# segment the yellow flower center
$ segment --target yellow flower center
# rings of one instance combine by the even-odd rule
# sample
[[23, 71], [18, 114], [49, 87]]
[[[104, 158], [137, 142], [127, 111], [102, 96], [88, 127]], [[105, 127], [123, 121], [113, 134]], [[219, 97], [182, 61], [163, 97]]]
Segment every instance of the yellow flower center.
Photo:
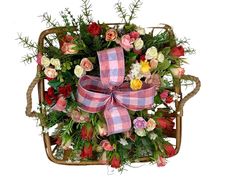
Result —
[[132, 90], [138, 90], [142, 88], [142, 81], [139, 79], [132, 79], [130, 82], [130, 86]]
[[140, 62], [141, 66], [141, 72], [144, 74], [149, 73], [149, 72], [151, 68], [148, 61], [146, 60], [144, 61], [142, 61]]

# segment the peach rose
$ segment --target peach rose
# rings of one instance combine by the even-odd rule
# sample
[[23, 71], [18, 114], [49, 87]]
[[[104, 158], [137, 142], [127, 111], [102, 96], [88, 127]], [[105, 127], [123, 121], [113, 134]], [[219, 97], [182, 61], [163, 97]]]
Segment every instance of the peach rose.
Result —
[[71, 113], [71, 117], [74, 122], [80, 122], [81, 114], [78, 110], [73, 110]]
[[115, 41], [117, 38], [117, 31], [114, 29], [109, 29], [106, 33], [105, 40], [108, 41]]
[[131, 39], [130, 35], [126, 35], [128, 34], [124, 35], [121, 37], [120, 45], [124, 50], [129, 51], [131, 51], [129, 50], [134, 47], [133, 46], [131, 43]]
[[156, 123], [154, 119], [150, 118], [147, 122], [146, 130], [149, 132], [155, 129], [156, 125]]
[[156, 69], [158, 65], [158, 60], [154, 59], [152, 59], [150, 60], [150, 64], [151, 70], [152, 70]]
[[65, 54], [74, 54], [78, 53], [78, 49], [77, 51], [76, 46], [77, 48], [76, 44], [68, 43], [69, 42], [64, 42], [61, 48], [61, 51]]
[[53, 110], [57, 111], [61, 111], [65, 110], [67, 103], [66, 99], [62, 96], [60, 96], [56, 103], [52, 108]]
[[108, 140], [102, 140], [100, 143], [100, 144], [105, 151], [113, 151], [114, 147], [112, 146]]
[[177, 78], [181, 78], [184, 74], [185, 72], [184, 68], [178, 67], [180, 68], [171, 68], [170, 70], [173, 76], [173, 77]]
[[47, 77], [52, 79], [56, 78], [58, 74], [56, 70], [52, 68], [46, 67], [48, 68], [45, 68], [44, 72]]
[[93, 70], [93, 65], [89, 59], [87, 58], [83, 58], [80, 63], [80, 65], [85, 71], [89, 71]]

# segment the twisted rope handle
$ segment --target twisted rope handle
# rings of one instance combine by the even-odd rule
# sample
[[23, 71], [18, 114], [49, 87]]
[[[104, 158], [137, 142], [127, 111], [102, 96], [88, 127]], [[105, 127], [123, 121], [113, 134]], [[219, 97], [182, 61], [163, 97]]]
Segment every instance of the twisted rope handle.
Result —
[[186, 102], [191, 98], [197, 94], [200, 89], [201, 85], [201, 83], [198, 77], [197, 77], [190, 75], [185, 75], [180, 79], [186, 80], [190, 80], [194, 82], [195, 82], [196, 86], [193, 91], [192, 91], [188, 94], [180, 101], [177, 109], [177, 113], [179, 116], [183, 116], [183, 108]]
[[31, 83], [28, 88], [26, 94], [27, 103], [26, 108], [26, 112], [25, 110], [26, 116], [31, 117], [37, 117], [37, 112], [33, 111], [32, 110], [32, 93], [34, 88], [38, 83], [40, 81], [40, 77], [38, 76], [36, 76]]

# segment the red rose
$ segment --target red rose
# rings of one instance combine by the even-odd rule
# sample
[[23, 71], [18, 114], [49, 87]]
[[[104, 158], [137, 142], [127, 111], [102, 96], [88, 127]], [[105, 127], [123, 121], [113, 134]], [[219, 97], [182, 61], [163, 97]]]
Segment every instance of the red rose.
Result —
[[92, 156], [92, 146], [89, 142], [88, 144], [85, 144], [82, 151], [80, 156], [82, 156], [80, 157], [84, 159], [85, 158], [91, 158]]
[[171, 49], [171, 55], [175, 57], [185, 56], [184, 55], [184, 48], [180, 45], [181, 46], [177, 46]]
[[71, 85], [69, 84], [65, 86], [61, 86], [58, 88], [59, 94], [62, 94], [65, 98], [70, 96], [70, 95], [72, 91]]
[[145, 61], [146, 59], [145, 60], [145, 55], [141, 55], [140, 57], [140, 61]]
[[120, 168], [121, 164], [120, 157], [118, 154], [114, 154], [111, 160], [111, 167], [116, 168]]
[[93, 36], [98, 36], [101, 32], [101, 26], [96, 23], [97, 22], [92, 22], [88, 27], [88, 32]]
[[172, 96], [168, 96], [165, 101], [168, 105], [170, 103], [173, 102], [173, 97]]
[[55, 99], [56, 97], [54, 92], [54, 88], [53, 87], [49, 87], [47, 91], [48, 95], [50, 98]]
[[91, 125], [89, 124], [87, 124], [83, 126], [81, 130], [81, 136], [82, 140], [89, 140], [87, 141], [91, 140], [93, 134], [93, 130]]
[[133, 31], [129, 33], [130, 37], [134, 39], [135, 41], [138, 37], [139, 39], [140, 34], [136, 31]]
[[170, 130], [172, 130], [174, 126], [174, 124], [173, 120], [168, 118], [169, 119], [163, 118], [158, 118], [156, 119], [158, 124], [160, 128]]
[[65, 35], [65, 36], [61, 38], [59, 42], [61, 47], [62, 46], [63, 46], [64, 43], [73, 43], [74, 39], [74, 37], [70, 35]]
[[167, 156], [170, 157], [174, 156], [176, 153], [176, 151], [172, 145], [168, 144], [167, 144], [164, 146]]
[[46, 101], [47, 105], [51, 106], [53, 102], [53, 101], [49, 96], [47, 92], [45, 92], [44, 95], [45, 103]]

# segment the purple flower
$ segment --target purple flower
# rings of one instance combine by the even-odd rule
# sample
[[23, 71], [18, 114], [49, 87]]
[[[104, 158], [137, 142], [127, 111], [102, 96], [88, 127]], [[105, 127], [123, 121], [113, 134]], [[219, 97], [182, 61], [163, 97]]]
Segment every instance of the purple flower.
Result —
[[137, 129], [142, 129], [146, 128], [147, 124], [147, 123], [144, 119], [143, 117], [136, 117], [138, 118], [134, 119], [133, 124], [134, 124], [134, 128]]

